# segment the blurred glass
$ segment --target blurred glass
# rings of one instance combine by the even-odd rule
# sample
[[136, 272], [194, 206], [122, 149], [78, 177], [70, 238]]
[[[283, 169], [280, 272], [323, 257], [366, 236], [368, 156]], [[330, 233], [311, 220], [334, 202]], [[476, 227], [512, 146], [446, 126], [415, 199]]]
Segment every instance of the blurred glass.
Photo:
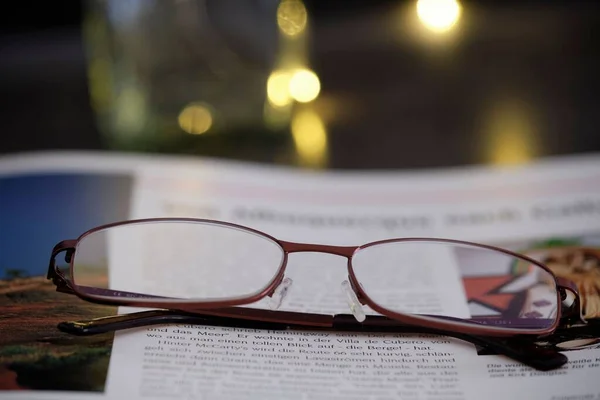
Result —
[[462, 164], [522, 164], [542, 156], [591, 150], [597, 140], [594, 121], [599, 46], [587, 33], [600, 19], [591, 3], [487, 4], [456, 0], [360, 1], [327, 2], [314, 0], [88, 0], [85, 40], [91, 97], [105, 143], [112, 148], [139, 151], [184, 153], [289, 164], [313, 168], [394, 168], [437, 167]]
[[88, 0], [84, 35], [88, 62], [90, 94], [98, 125], [108, 146], [115, 149], [202, 154], [259, 159], [267, 157], [294, 157], [294, 141], [289, 132], [296, 103], [311, 103], [319, 95], [320, 81], [308, 64], [306, 52], [308, 17], [304, 4], [299, 0], [243, 0]]

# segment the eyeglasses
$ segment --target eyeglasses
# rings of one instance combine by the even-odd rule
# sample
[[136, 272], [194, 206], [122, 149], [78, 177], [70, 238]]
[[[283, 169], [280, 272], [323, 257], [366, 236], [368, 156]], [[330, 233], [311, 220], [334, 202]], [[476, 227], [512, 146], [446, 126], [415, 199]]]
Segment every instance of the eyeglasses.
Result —
[[[78, 239], [62, 241], [52, 251], [48, 274], [59, 290], [95, 303], [161, 309], [166, 311], [136, 313], [83, 322], [62, 323], [58, 328], [76, 334], [88, 334], [152, 324], [182, 321], [216, 325], [264, 327], [270, 329], [326, 329], [431, 333], [456, 337], [508, 356], [539, 369], [553, 369], [567, 362], [567, 358], [556, 350], [535, 344], [567, 325], [584, 323], [577, 288], [572, 282], [555, 276], [549, 268], [534, 259], [501, 248], [457, 240], [429, 238], [403, 238], [378, 241], [358, 246], [339, 246], [283, 241], [254, 229], [226, 222], [185, 218], [159, 218], [119, 222], [98, 227], [84, 233]], [[278, 310], [293, 281], [285, 275], [289, 254], [314, 251], [347, 258], [347, 280], [341, 281], [341, 288], [352, 313], [332, 315]], [[266, 298], [270, 300], [271, 310], [246, 306]], [[55, 259], [61, 252], [65, 254], [66, 268], [59, 267]]]

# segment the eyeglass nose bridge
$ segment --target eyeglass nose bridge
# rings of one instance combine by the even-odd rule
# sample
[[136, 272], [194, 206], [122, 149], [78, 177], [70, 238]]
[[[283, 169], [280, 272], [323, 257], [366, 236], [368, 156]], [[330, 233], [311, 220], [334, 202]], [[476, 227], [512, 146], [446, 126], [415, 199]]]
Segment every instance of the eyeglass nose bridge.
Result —
[[307, 252], [312, 252], [329, 254], [341, 256], [350, 259], [354, 253], [358, 248], [358, 246], [342, 246], [326, 245], [306, 243], [289, 242], [285, 241], [279, 241], [279, 243], [283, 249], [286, 253]]
[[[349, 264], [351, 258], [360, 246], [339, 246], [303, 243], [279, 241], [286, 254], [300, 252], [312, 252], [329, 254], [341, 256], [347, 258]], [[357, 289], [355, 282], [352, 278], [351, 272], [346, 280], [341, 283], [341, 288], [350, 309], [355, 318], [360, 322], [365, 321], [366, 315], [362, 307], [366, 302], [362, 296], [361, 291]], [[286, 286], [286, 291], [290, 284], [284, 285], [285, 280], [279, 282], [277, 288], [281, 285]], [[278, 288], [269, 295], [275, 298]], [[281, 303], [278, 301], [277, 306]]]

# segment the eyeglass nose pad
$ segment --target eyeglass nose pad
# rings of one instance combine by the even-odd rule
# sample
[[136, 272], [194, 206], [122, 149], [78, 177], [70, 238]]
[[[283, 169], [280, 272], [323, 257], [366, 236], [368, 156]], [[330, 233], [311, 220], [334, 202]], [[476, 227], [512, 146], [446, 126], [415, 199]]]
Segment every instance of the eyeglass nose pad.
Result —
[[351, 311], [355, 318], [358, 322], [362, 322], [366, 319], [366, 315], [363, 309], [362, 305], [358, 299], [355, 292], [348, 281], [344, 280], [341, 284], [342, 291], [345, 295], [348, 305]]
[[282, 281], [277, 287], [271, 296], [269, 303], [270, 310], [277, 310], [281, 305], [289, 289], [293, 282], [291, 279], [286, 277]]

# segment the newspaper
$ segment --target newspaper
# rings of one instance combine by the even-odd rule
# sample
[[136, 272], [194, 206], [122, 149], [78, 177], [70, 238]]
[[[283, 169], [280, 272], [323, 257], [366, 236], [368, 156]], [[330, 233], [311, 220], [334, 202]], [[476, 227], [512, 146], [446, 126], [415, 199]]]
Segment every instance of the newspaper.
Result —
[[[0, 158], [0, 207], [9, 204], [1, 182], [27, 176], [113, 177], [114, 182], [96, 186], [96, 197], [114, 196], [117, 185], [128, 194], [105, 206], [126, 209], [122, 219], [174, 216], [217, 219], [256, 228], [282, 240], [340, 245], [357, 245], [377, 240], [399, 237], [437, 237], [473, 241], [531, 253], [555, 248], [600, 253], [600, 157], [593, 155], [548, 159], [522, 167], [468, 167], [440, 170], [402, 172], [348, 171], [309, 172], [285, 168], [205, 159], [106, 155], [91, 153], [48, 153]], [[16, 382], [6, 383], [15, 373], [8, 358], [8, 339], [0, 343], [0, 359], [6, 371], [0, 371], [0, 397], [8, 399], [147, 399], [428, 399], [432, 400], [493, 399], [563, 400], [600, 399], [600, 346], [590, 340], [590, 345], [565, 352], [570, 361], [561, 368], [546, 372], [538, 371], [502, 356], [489, 354], [471, 344], [450, 338], [423, 334], [330, 332], [319, 330], [285, 331], [193, 325], [165, 325], [120, 331], [110, 337], [106, 366], [92, 366], [104, 376], [95, 387], [62, 387], [56, 384], [34, 390], [17, 377]], [[294, 282], [281, 309], [325, 313], [349, 313], [340, 285], [346, 278], [345, 259], [323, 254], [301, 253], [291, 255], [286, 273]], [[90, 367], [65, 371], [81, 383], [91, 378]], [[82, 300], [58, 293], [76, 305]], [[448, 307], [457, 299], [440, 299]], [[122, 307], [117, 312], [139, 311]]]

